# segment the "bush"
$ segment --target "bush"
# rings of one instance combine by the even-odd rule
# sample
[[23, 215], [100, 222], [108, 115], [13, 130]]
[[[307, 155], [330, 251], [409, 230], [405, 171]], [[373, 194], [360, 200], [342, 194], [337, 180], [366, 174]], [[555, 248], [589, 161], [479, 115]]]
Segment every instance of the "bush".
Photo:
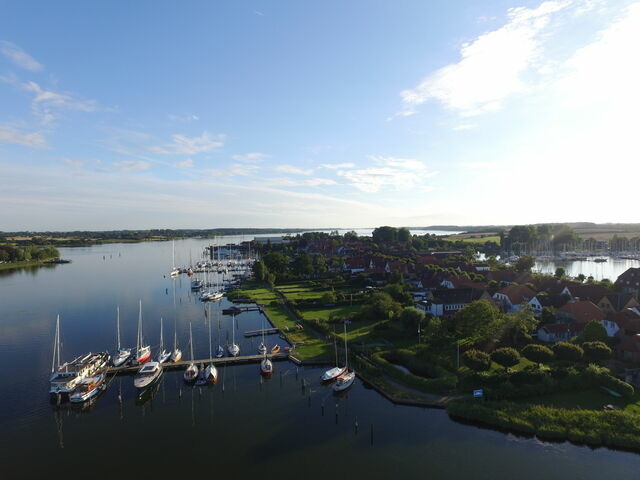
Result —
[[491, 360], [490, 356], [486, 353], [478, 350], [473, 349], [465, 352], [462, 357], [464, 364], [469, 368], [475, 371], [485, 371], [490, 369], [491, 365]]
[[582, 349], [583, 347], [585, 357], [589, 360], [594, 362], [598, 362], [606, 360], [611, 358], [612, 352], [610, 348], [604, 343], [600, 341], [593, 341], [591, 342], [586, 342], [582, 344]]
[[545, 346], [536, 344], [531, 344], [524, 347], [522, 351], [522, 355], [529, 360], [538, 364], [550, 362], [553, 358], [554, 354], [552, 350]]
[[507, 369], [518, 364], [521, 359], [520, 355], [516, 349], [510, 348], [501, 348], [496, 350], [491, 354], [491, 358], [494, 362], [499, 364]]
[[577, 345], [567, 342], [557, 342], [551, 347], [557, 359], [560, 360], [575, 362], [582, 360], [584, 352], [582, 348]]

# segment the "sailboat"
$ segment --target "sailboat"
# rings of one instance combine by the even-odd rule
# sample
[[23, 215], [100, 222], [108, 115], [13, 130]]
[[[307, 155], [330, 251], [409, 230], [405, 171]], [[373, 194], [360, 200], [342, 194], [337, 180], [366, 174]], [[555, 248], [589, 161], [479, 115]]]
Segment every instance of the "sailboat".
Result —
[[83, 379], [77, 386], [69, 398], [70, 402], [75, 403], [81, 403], [89, 400], [97, 395], [102, 391], [106, 389], [105, 379], [107, 373], [103, 372], [95, 376]]
[[348, 371], [348, 357], [347, 342], [346, 327], [346, 323], [344, 324], [345, 346], [345, 372], [337, 378], [337, 380], [333, 387], [334, 392], [339, 392], [343, 391], [347, 389], [352, 385], [354, 381], [356, 376], [354, 371]]
[[[216, 358], [220, 358], [224, 356], [224, 348], [218, 343], [218, 345], [216, 349], [215, 356]], [[218, 341], [219, 343], [220, 337], [220, 310], [217, 310], [218, 326]]]
[[186, 382], [190, 383], [195, 381], [198, 375], [199, 369], [195, 364], [193, 360], [194, 360], [193, 348], [192, 331], [191, 322], [190, 325], [190, 347], [191, 361], [189, 365], [185, 371], [183, 377]]
[[235, 315], [233, 315], [232, 318], [232, 342], [228, 347], [228, 351], [230, 355], [234, 357], [238, 355], [240, 351], [239, 347], [235, 342]]
[[[196, 385], [201, 385], [212, 384], [216, 383], [218, 376], [217, 369], [211, 360], [210, 362], [205, 368], [201, 370], [197, 380], [196, 381]], [[211, 325], [210, 317], [208, 321], [209, 345], [209, 358], [212, 359]]]
[[163, 363], [167, 362], [170, 358], [172, 354], [169, 350], [168, 352], [164, 347], [163, 338], [163, 320], [161, 316], [160, 335], [160, 351], [158, 355], [158, 361], [159, 363]]
[[141, 364], [146, 362], [151, 359], [151, 347], [148, 345], [144, 345], [143, 337], [142, 324], [142, 320], [141, 299], [139, 302], [139, 318], [138, 327], [137, 342], [135, 360], [137, 364]]
[[259, 346], [258, 345], [258, 350], [259, 354], [263, 355], [266, 354], [267, 350], [267, 348], [264, 342], [264, 319], [262, 322], [261, 328], [262, 326], [262, 340]]
[[170, 273], [171, 278], [172, 277], [176, 277], [180, 272], [180, 271], [175, 265], [175, 241], [172, 241], [172, 269]]
[[119, 312], [119, 307], [117, 307], [117, 349], [116, 353], [112, 358], [112, 364], [114, 367], [118, 367], [124, 364], [130, 357], [132, 353], [132, 348], [121, 348], [120, 337]]
[[171, 355], [171, 361], [173, 362], [177, 362], [181, 360], [182, 358], [182, 351], [178, 348], [177, 341], [177, 325], [175, 319], [174, 320], [174, 344], [173, 349]]
[[334, 346], [336, 358], [336, 366], [324, 372], [321, 378], [322, 381], [325, 382], [333, 381], [334, 380], [346, 372], [346, 367], [339, 367], [338, 360], [337, 347], [335, 337], [334, 339]]

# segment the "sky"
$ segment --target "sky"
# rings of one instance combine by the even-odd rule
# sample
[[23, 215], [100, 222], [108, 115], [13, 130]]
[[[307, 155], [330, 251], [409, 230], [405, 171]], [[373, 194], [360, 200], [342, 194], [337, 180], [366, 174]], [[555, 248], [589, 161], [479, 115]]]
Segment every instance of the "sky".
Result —
[[640, 172], [639, 120], [640, 102], [640, 1], [622, 0], [478, 1], [366, 0], [308, 2], [267, 0], [115, 2], [0, 0], [0, 231], [91, 230], [165, 228], [268, 227], [334, 228], [397, 226], [516, 224], [575, 221], [639, 222], [636, 187]]

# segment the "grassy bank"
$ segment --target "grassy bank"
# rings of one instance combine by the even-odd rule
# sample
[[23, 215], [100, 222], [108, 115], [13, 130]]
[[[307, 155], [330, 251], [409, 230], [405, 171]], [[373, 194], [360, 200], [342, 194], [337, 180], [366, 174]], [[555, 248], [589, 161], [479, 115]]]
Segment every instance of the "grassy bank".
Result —
[[535, 435], [544, 440], [569, 441], [580, 444], [628, 449], [640, 452], [640, 416], [628, 410], [615, 410], [611, 411], [584, 409], [569, 409], [537, 404], [509, 402], [486, 402], [467, 399], [451, 402], [446, 409], [452, 417], [525, 434]]
[[11, 270], [26, 268], [49, 267], [54, 267], [56, 264], [46, 263], [46, 260], [39, 260], [37, 261], [24, 261], [18, 262], [0, 263], [0, 271]]

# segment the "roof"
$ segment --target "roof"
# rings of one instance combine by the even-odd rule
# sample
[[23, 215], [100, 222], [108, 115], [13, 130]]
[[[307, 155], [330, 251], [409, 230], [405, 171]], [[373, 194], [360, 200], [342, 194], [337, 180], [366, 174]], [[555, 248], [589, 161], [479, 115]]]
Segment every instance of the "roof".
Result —
[[509, 299], [512, 305], [517, 305], [528, 302], [535, 296], [535, 292], [525, 285], [510, 285], [497, 291], [496, 293], [506, 295]]
[[481, 298], [483, 292], [484, 291], [470, 288], [458, 288], [448, 289], [437, 289], [432, 292], [432, 302], [437, 303], [449, 304], [456, 303], [468, 303]]
[[558, 312], [563, 312], [571, 316], [576, 322], [586, 323], [592, 320], [600, 321], [605, 319], [605, 313], [596, 305], [590, 301], [575, 301], [567, 304], [560, 308]]
[[558, 308], [566, 304], [569, 298], [565, 295], [555, 294], [545, 294], [541, 295], [539, 294], [535, 296], [543, 307], [551, 307]]
[[640, 334], [624, 337], [618, 347], [619, 350], [627, 352], [640, 353]]
[[638, 286], [638, 282], [640, 282], [640, 268], [635, 268], [633, 267], [628, 269], [620, 275], [616, 281], [617, 284], [634, 286]]
[[566, 332], [570, 332], [572, 334], [578, 334], [582, 330], [584, 326], [583, 324], [567, 323], [556, 323], [552, 324], [545, 324], [539, 328], [544, 330], [550, 334], [554, 334], [558, 335]]
[[613, 294], [608, 294], [602, 297], [607, 299], [611, 304], [616, 311], [623, 310], [630, 301], [634, 299], [631, 294], [611, 293]]
[[625, 309], [607, 316], [607, 319], [614, 322], [623, 330], [627, 332], [636, 332], [640, 333], [640, 315], [631, 309]]
[[593, 302], [599, 301], [603, 296], [607, 295], [609, 291], [607, 287], [601, 285], [589, 284], [583, 284], [574, 282], [571, 284], [566, 285], [572, 297], [577, 298], [584, 300], [589, 300]]

